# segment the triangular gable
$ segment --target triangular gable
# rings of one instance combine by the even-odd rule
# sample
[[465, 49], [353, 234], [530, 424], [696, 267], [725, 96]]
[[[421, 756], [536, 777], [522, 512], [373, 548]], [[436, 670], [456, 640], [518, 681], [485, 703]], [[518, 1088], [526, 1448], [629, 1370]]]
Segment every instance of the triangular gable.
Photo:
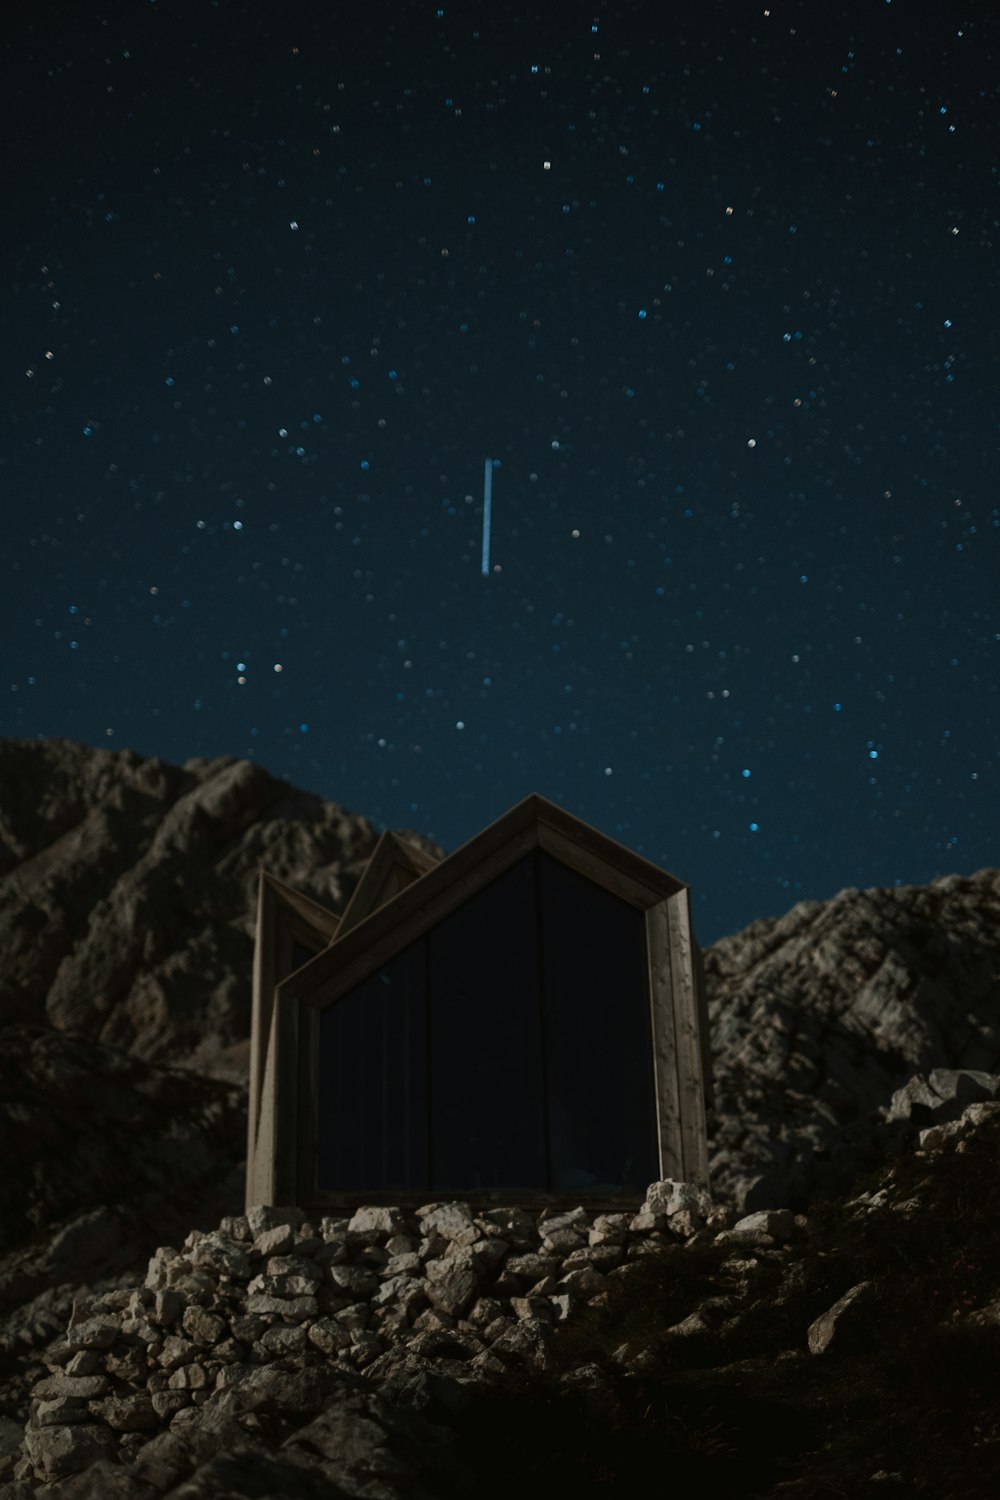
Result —
[[[401, 890], [390, 904], [374, 905], [347, 930], [346, 912], [335, 942], [316, 959], [282, 983], [281, 994], [303, 998], [337, 974], [338, 987], [347, 988], [383, 964], [433, 924], [475, 894], [531, 849], [538, 846], [600, 885], [636, 905], [647, 905], [687, 890], [685, 883], [540, 795], [532, 794]], [[408, 851], [414, 848], [395, 841]]]
[[436, 866], [439, 862], [436, 858], [391, 832], [385, 832], [380, 838], [342, 917], [337, 934], [339, 938], [385, 904], [400, 892]]

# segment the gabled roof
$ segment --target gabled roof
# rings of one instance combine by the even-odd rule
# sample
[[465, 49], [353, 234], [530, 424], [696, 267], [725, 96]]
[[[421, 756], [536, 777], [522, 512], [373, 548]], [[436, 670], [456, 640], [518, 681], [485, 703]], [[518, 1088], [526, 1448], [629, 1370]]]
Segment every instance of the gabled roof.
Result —
[[341, 918], [337, 935], [338, 939], [378, 908], [439, 863], [436, 858], [391, 832], [386, 832], [381, 837]]
[[[346, 920], [369, 877], [366, 871], [332, 945], [281, 983], [280, 995], [307, 1001], [320, 986], [328, 996], [331, 983], [341, 993], [363, 980], [533, 849], [539, 847], [636, 907], [647, 908], [687, 889], [685, 883], [540, 795], [533, 793], [458, 849], [376, 905], [373, 893], [368, 911], [353, 925]], [[398, 859], [397, 850], [389, 844], [368, 890], [386, 892], [389, 862]], [[413, 848], [395, 839], [395, 845], [410, 853]], [[378, 860], [385, 835], [371, 861]]]

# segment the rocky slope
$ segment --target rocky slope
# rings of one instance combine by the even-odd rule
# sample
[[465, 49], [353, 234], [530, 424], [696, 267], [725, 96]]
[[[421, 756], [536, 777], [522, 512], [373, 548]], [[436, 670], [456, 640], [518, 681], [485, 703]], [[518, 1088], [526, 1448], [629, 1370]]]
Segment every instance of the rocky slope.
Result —
[[158, 1243], [242, 1208], [250, 988], [258, 868], [261, 863], [333, 909], [343, 909], [378, 838], [370, 823], [276, 779], [248, 762], [224, 758], [173, 766], [127, 752], [102, 751], [66, 741], [21, 742], [0, 741], [0, 1199], [0, 1402], [19, 1398], [25, 1361], [63, 1326], [75, 1293], [140, 1264]]
[[[1000, 1071], [1000, 871], [986, 869], [968, 877], [950, 875], [923, 887], [842, 891], [829, 902], [802, 902], [781, 919], [760, 921], [706, 951], [705, 962], [716, 1088], [710, 1169], [714, 1191], [749, 1207], [802, 1205], [819, 1192], [843, 1191], [858, 1171], [869, 1168], [905, 1136], [911, 1106], [925, 1124], [935, 1097], [914, 1087], [889, 1118], [893, 1094], [916, 1075], [928, 1075], [936, 1068], [994, 1074]], [[991, 1097], [990, 1088], [969, 1077], [960, 1084], [944, 1081], [945, 1090], [957, 1087], [966, 1100]]]
[[274, 778], [253, 763], [226, 758], [188, 761], [182, 768], [126, 752], [99, 751], [67, 741], [20, 742], [0, 740], [0, 943], [5, 956], [0, 1002], [4, 1020], [44, 1026], [117, 1048], [146, 1062], [184, 1067], [205, 1076], [246, 1083], [250, 999], [248, 989], [259, 864], [334, 910], [343, 908], [378, 838], [369, 822]]
[[[0, 1413], [0, 1481], [13, 1469], [32, 1390], [66, 1339], [67, 1321], [104, 1296], [115, 1315], [128, 1305], [155, 1249], [240, 1216], [253, 919], [259, 863], [336, 911], [343, 909], [378, 836], [366, 821], [282, 783], [247, 761], [192, 761], [182, 767], [65, 742], [0, 742], [0, 1154]], [[983, 871], [914, 888], [843, 892], [831, 902], [802, 903], [781, 919], [759, 922], [705, 953], [717, 1101], [711, 1127], [712, 1191], [719, 1210], [734, 1217], [755, 1210], [813, 1211], [819, 1198], [849, 1194], [859, 1172], [911, 1161], [919, 1127], [959, 1117], [967, 1103], [1000, 1095], [1000, 871]], [[337, 1372], [346, 1425], [399, 1420], [399, 1444], [426, 1442], [392, 1407], [374, 1407], [373, 1377], [362, 1361]], [[327, 1381], [301, 1368], [302, 1411], [328, 1409]], [[333, 1494], [315, 1474], [275, 1493]], [[563, 1296], [557, 1293], [519, 1284], [518, 1295]]]
[[826, 1203], [805, 1216], [765, 1209], [740, 1219], [686, 1184], [653, 1184], [638, 1215], [503, 1209], [476, 1216], [461, 1202], [427, 1205], [415, 1212], [363, 1207], [350, 1218], [307, 1222], [298, 1210], [257, 1208], [152, 1256], [143, 1279], [78, 1302], [33, 1385], [26, 1427], [0, 1421], [0, 1497], [199, 1500], [269, 1496], [499, 1500], [514, 1493], [633, 1496], [666, 1476], [701, 1493], [800, 1500], [823, 1495], [992, 1498], [1000, 1462], [1000, 1401], [994, 1380], [1000, 1345], [1000, 1245], [994, 1185], [1000, 1163], [1000, 1101], [970, 1105], [957, 1122], [925, 1128], [915, 1149], [843, 1203]]

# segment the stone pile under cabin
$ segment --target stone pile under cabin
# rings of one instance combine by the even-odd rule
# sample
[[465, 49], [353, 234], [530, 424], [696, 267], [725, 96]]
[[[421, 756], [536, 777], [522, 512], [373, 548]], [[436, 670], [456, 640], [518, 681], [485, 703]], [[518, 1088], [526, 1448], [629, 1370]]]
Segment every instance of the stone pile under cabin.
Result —
[[608, 1210], [641, 1204], [649, 1183], [667, 1178], [708, 1185], [706, 1110], [712, 1092], [707, 1016], [699, 953], [692, 934], [687, 885], [540, 796], [533, 794], [441, 861], [392, 833], [383, 834], [342, 917], [261, 871], [254, 974], [246, 1202], [299, 1206], [318, 1214], [351, 1211], [360, 1204], [419, 1204], [448, 1197], [479, 1205], [566, 1205]]

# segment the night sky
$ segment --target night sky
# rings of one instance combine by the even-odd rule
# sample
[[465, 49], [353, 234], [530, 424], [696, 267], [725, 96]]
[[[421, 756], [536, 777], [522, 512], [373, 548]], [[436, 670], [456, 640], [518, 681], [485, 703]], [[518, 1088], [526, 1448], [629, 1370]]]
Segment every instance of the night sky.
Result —
[[[997, 771], [1000, 541], [997, 261], [1000, 254], [1000, 19], [993, 5], [907, 3], [487, 4], [409, 0], [301, 4], [243, 0], [37, 0], [5, 20], [0, 601], [2, 735], [67, 738], [166, 758], [243, 756], [384, 826], [417, 829], [452, 850], [531, 791], [541, 792], [690, 883], [701, 943], [842, 887], [918, 882], [1000, 863]], [[482, 572], [485, 459], [493, 460], [489, 572]]]

